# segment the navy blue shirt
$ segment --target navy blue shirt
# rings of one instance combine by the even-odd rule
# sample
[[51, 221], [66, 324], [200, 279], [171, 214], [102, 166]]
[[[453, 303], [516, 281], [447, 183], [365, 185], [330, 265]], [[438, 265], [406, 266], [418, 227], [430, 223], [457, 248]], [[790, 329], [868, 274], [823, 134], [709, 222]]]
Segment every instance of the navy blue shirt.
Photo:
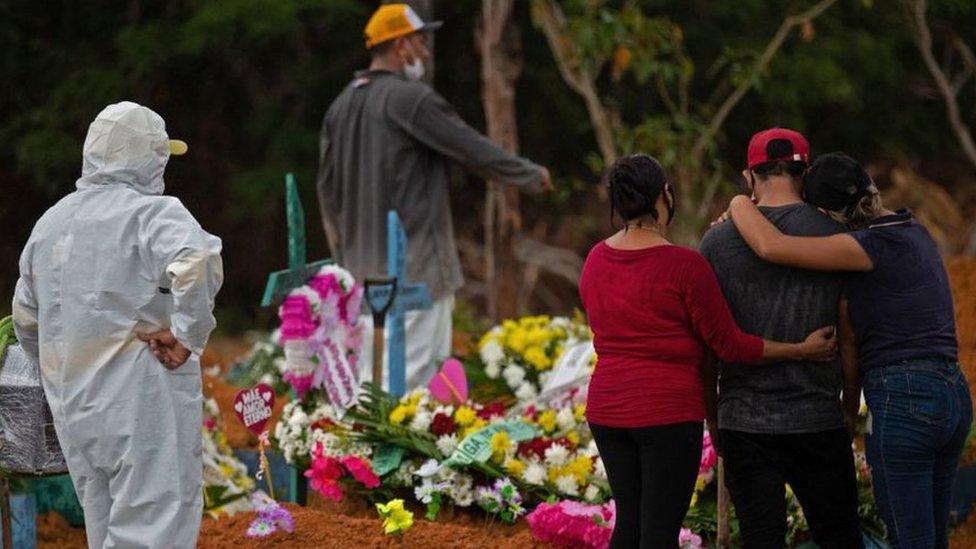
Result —
[[867, 253], [875, 267], [872, 271], [851, 273], [846, 286], [850, 315], [857, 340], [861, 370], [894, 364], [908, 359], [931, 358], [957, 359], [957, 344], [952, 297], [947, 273], [935, 243], [926, 229], [916, 221], [909, 210], [900, 210], [894, 214], [878, 218], [867, 228], [850, 233]]

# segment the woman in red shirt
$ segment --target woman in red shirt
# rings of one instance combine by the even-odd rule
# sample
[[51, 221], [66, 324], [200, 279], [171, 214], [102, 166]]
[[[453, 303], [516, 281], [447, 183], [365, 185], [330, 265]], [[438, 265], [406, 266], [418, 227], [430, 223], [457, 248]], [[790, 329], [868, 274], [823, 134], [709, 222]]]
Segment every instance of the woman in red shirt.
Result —
[[774, 343], [738, 330], [709, 263], [695, 251], [670, 244], [665, 231], [674, 214], [674, 193], [658, 161], [641, 153], [618, 160], [607, 172], [612, 212], [624, 220], [624, 228], [591, 249], [580, 279], [580, 294], [592, 329], [598, 362], [590, 383], [586, 416], [607, 471], [616, 506], [616, 524], [610, 547], [676, 547], [680, 528], [690, 502], [699, 466], [705, 413], [702, 367], [708, 348], [724, 361], [745, 363], [796, 358], [825, 359], [837, 352], [832, 326], [818, 330], [801, 343]]

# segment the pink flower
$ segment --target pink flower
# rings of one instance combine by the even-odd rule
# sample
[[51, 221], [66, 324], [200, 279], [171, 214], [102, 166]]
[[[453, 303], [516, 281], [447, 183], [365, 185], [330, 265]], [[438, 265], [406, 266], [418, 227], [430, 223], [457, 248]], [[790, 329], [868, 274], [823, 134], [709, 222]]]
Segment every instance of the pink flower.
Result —
[[362, 301], [364, 293], [364, 288], [357, 284], [352, 287], [349, 292], [345, 294], [339, 303], [340, 319], [348, 326], [352, 326], [356, 321], [361, 312]]
[[340, 283], [334, 274], [325, 274], [327, 275], [316, 276], [310, 279], [308, 283], [308, 286], [315, 290], [323, 301], [324, 300], [331, 295], [336, 294], [341, 296], [343, 292]]
[[287, 295], [279, 309], [279, 317], [282, 322], [280, 332], [279, 341], [282, 345], [286, 341], [297, 339], [306, 339], [315, 331], [315, 323], [311, 313], [311, 305], [307, 296], [299, 294]]
[[700, 549], [703, 547], [702, 542], [702, 538], [686, 528], [682, 528], [679, 534], [678, 546], [682, 549]]
[[295, 391], [299, 399], [301, 399], [307, 391], [311, 389], [314, 379], [314, 375], [301, 375], [287, 370], [282, 376], [285, 381], [290, 384]]
[[317, 491], [323, 496], [337, 502], [342, 500], [343, 493], [337, 481], [343, 474], [343, 470], [338, 459], [323, 455], [321, 443], [317, 443], [313, 451], [313, 456], [310, 469], [305, 471], [304, 476], [309, 479], [309, 484], [311, 488]]
[[712, 440], [709, 432], [705, 431], [703, 435], [703, 446], [700, 460], [699, 475], [707, 475], [717, 465], [718, 459], [717, 453], [712, 443]]
[[571, 547], [583, 547], [597, 549], [608, 548], [615, 521], [615, 508], [612, 501], [605, 505], [594, 505], [565, 500], [554, 504], [543, 503], [538, 505], [534, 511], [525, 517], [534, 536], [541, 541], [557, 545]]
[[216, 421], [214, 418], [207, 418], [204, 422], [204, 427], [209, 431], [213, 431], [216, 427], [217, 426]]
[[380, 479], [372, 470], [370, 464], [358, 456], [349, 455], [342, 458], [342, 465], [347, 469], [354, 479], [370, 489], [380, 486]]

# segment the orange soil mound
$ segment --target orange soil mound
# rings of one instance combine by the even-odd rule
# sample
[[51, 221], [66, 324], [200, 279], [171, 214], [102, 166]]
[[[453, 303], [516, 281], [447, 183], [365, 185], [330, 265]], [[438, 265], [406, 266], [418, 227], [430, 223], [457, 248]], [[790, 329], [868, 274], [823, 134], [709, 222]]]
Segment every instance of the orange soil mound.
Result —
[[72, 528], [61, 515], [52, 512], [37, 516], [37, 549], [83, 549], [87, 547], [86, 537], [84, 528]]
[[953, 530], [950, 534], [950, 549], [971, 549], [976, 547], [976, 513], [971, 513], [967, 522]]
[[959, 359], [970, 385], [971, 392], [976, 396], [976, 259], [964, 257], [953, 257], [946, 262], [952, 287], [955, 307], [956, 326], [959, 342]]

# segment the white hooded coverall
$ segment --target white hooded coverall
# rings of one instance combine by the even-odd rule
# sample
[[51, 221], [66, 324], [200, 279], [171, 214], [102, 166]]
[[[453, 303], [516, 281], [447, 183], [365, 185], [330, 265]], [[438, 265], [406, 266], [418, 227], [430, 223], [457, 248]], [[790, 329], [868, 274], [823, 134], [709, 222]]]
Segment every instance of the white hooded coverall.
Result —
[[[177, 198], [161, 195], [164, 189], [163, 172], [171, 153], [163, 119], [152, 110], [127, 101], [106, 107], [90, 126], [84, 146], [83, 172], [76, 189], [48, 210], [36, 224], [20, 259], [20, 272], [13, 303], [14, 330], [25, 351], [40, 365], [43, 385], [75, 489], [84, 509], [89, 547], [195, 547], [203, 506], [201, 447], [202, 399], [199, 357], [216, 322], [212, 313], [215, 296], [222, 282], [221, 240], [205, 232]], [[167, 370], [136, 335], [166, 328], [193, 354], [179, 369]]]

